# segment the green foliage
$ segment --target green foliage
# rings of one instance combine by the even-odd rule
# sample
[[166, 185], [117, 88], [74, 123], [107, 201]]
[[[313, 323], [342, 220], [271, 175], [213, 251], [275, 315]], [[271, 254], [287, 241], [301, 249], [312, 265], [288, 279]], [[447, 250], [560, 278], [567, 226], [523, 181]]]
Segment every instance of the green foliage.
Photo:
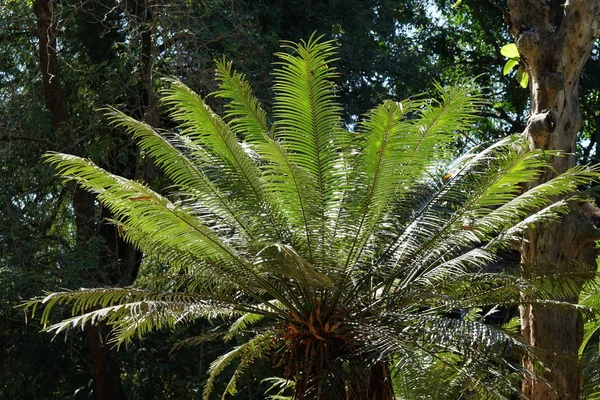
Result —
[[520, 61], [520, 55], [515, 43], [509, 43], [501, 48], [501, 54], [509, 59], [506, 63], [503, 69], [503, 75], [507, 75], [514, 67], [518, 65], [518, 68], [516, 78], [519, 83], [523, 88], [527, 88], [529, 80], [529, 75], [524, 68], [523, 65], [519, 65]]
[[598, 333], [600, 330], [600, 324], [597, 313], [600, 308], [600, 292], [599, 288], [600, 280], [597, 275], [595, 278], [585, 283], [579, 297], [579, 304], [584, 307], [587, 307], [595, 311], [596, 313], [584, 315], [583, 339], [579, 349], [579, 358], [582, 370], [583, 380], [580, 397], [583, 399], [597, 399], [600, 394], [600, 379], [597, 372], [600, 365], [600, 349], [598, 339]]
[[[165, 91], [163, 101], [178, 126], [174, 133], [161, 133], [112, 109], [108, 114], [113, 123], [124, 126], [176, 185], [171, 196], [165, 198], [142, 183], [106, 172], [85, 158], [55, 153], [46, 156], [66, 180], [74, 180], [110, 209], [121, 234], [138, 248], [169, 267], [158, 276], [163, 283], [158, 290], [147, 288], [88, 289], [55, 293], [28, 303], [31, 308], [43, 305], [42, 322], [48, 325], [52, 308], [61, 303], [72, 307], [73, 317], [45, 328], [55, 333], [104, 319], [115, 329], [115, 341], [120, 345], [159, 327], [171, 328], [199, 318], [225, 322], [222, 328], [191, 341], [196, 344], [217, 337], [240, 339], [242, 343], [213, 362], [203, 397], [208, 398], [216, 377], [237, 359], [239, 363], [224, 391], [232, 395], [243, 372], [256, 360], [272, 355], [284, 366], [287, 377], [295, 381], [296, 398], [345, 398], [347, 392], [365, 399], [369, 390], [384, 390], [392, 382], [382, 378], [382, 387], [369, 389], [368, 382], [393, 367], [404, 374], [411, 358], [442, 361], [469, 381], [460, 387], [498, 397], [518, 388], [508, 371], [528, 374], [518, 363], [518, 355], [533, 352], [509, 330], [488, 325], [471, 314], [453, 315], [457, 310], [523, 303], [560, 302], [555, 295], [573, 292], [575, 277], [487, 274], [482, 268], [499, 259], [498, 253], [522, 239], [523, 231], [559, 218], [578, 197], [577, 187], [598, 179], [597, 168], [576, 167], [523, 195], [521, 185], [546, 171], [548, 152], [530, 151], [526, 140], [514, 135], [483, 149], [476, 149], [449, 165], [452, 143], [471, 125], [482, 102], [471, 82], [448, 88], [439, 87], [439, 100], [417, 98], [399, 102], [388, 101], [369, 112], [352, 133], [343, 128], [334, 83], [335, 43], [314, 37], [299, 44], [285, 43], [274, 76], [275, 103], [271, 120], [253, 97], [243, 75], [234, 72], [225, 60], [216, 65], [221, 86], [215, 95], [229, 101], [222, 118], [211, 110], [204, 99], [176, 80]], [[436, 172], [444, 167], [450, 176], [442, 181]]]
[[[61, 186], [39, 159], [46, 150], [75, 151], [111, 172], [131, 178], [139, 176], [141, 160], [130, 136], [105, 124], [98, 110], [108, 103], [136, 119], [144, 119], [149, 83], [144, 80], [146, 55], [152, 50], [155, 88], [165, 86], [156, 77], [175, 75], [198, 93], [207, 94], [217, 89], [211, 60], [224, 54], [250, 79], [266, 113], [256, 119], [268, 128], [256, 130], [258, 142], [263, 130], [272, 137], [272, 96], [269, 66], [279, 40], [299, 40], [316, 30], [339, 40], [341, 60], [336, 64], [339, 101], [345, 112], [341, 116], [354, 126], [363, 114], [384, 99], [401, 99], [430, 89], [433, 79], [446, 85], [465, 75], [478, 77], [490, 106], [477, 111], [489, 119], [479, 119], [466, 136], [454, 137], [458, 150], [521, 130], [526, 126], [528, 93], [501, 72], [504, 61], [499, 49], [510, 40], [501, 12], [492, 2], [442, 0], [418, 2], [359, 0], [332, 0], [316, 2], [305, 0], [255, 1], [210, 1], [172, 0], [164, 2], [130, 2], [57, 0], [53, 19], [60, 25], [58, 49], [61, 81], [71, 115], [68, 126], [77, 137], [77, 148], [65, 145], [65, 136], [52, 131], [42, 90], [36, 20], [31, 1], [0, 1], [0, 185], [0, 285], [2, 338], [0, 348], [2, 367], [0, 397], [16, 399], [74, 398], [87, 398], [93, 392], [93, 372], [81, 333], [74, 330], [66, 344], [61, 340], [50, 341], [36, 333], [39, 327], [14, 306], [41, 292], [132, 282], [115, 260], [124, 259], [99, 235], [87, 244], [76, 246], [72, 205], [73, 185]], [[202, 363], [196, 348], [169, 354], [170, 342], [200, 334], [187, 326], [174, 331], [157, 332], [119, 352], [124, 391], [128, 399], [190, 398], [199, 388], [212, 354]], [[580, 85], [583, 122], [578, 154], [587, 162], [596, 157], [599, 74], [596, 50], [585, 68]], [[195, 290], [197, 273], [165, 274], [159, 262], [156, 271], [143, 270], [137, 281], [151, 289]], [[249, 145], [252, 128], [239, 121], [230, 128]], [[213, 201], [212, 207], [224, 207], [214, 195], [184, 189], [199, 202]], [[158, 126], [173, 128], [174, 123], [161, 110]], [[97, 220], [96, 227], [116, 237], [118, 230]], [[211, 96], [206, 100], [219, 114], [218, 101]], [[226, 204], [233, 204], [234, 216], [242, 212], [228, 195]], [[216, 351], [228, 352], [227, 345], [210, 344]], [[163, 135], [177, 141], [177, 131]], [[250, 94], [250, 87], [242, 77], [240, 82]], [[281, 156], [274, 145], [270, 157]], [[148, 50], [148, 39], [156, 45]], [[243, 114], [244, 106], [233, 108]], [[281, 201], [294, 202], [293, 196]], [[245, 118], [242, 114], [230, 118]]]

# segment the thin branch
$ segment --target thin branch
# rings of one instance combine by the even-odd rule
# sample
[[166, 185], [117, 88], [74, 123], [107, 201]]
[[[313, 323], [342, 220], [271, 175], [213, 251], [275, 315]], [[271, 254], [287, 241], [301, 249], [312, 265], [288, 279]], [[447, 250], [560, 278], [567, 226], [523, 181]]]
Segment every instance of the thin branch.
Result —
[[499, 112], [494, 112], [482, 111], [478, 113], [478, 115], [483, 117], [500, 119], [504, 120], [508, 122], [512, 125], [517, 125], [517, 122], [506, 113], [506, 111], [502, 110], [496, 110]]
[[33, 142], [45, 145], [46, 146], [50, 149], [54, 149], [55, 145], [54, 143], [48, 140], [40, 138], [29, 137], [23, 136], [15, 136], [8, 135], [4, 136], [0, 136], [0, 141], [8, 142], [19, 141], [26, 141]]
[[62, 31], [62, 30], [76, 15], [86, 4], [90, 2], [90, 0], [85, 0], [77, 6], [74, 7], [74, 9], [69, 15], [58, 28], [58, 31]]
[[48, 235], [48, 232], [53, 225], [61, 209], [61, 205], [65, 198], [68, 190], [67, 191], [68, 185], [64, 185], [58, 195], [56, 200], [53, 205], [51, 214], [47, 220], [43, 222], [40, 226], [40, 231], [47, 235]]
[[503, 14], [507, 12], [506, 10], [492, 0], [488, 0], [488, 4], [489, 3], [496, 8], [502, 12]]
[[492, 0], [488, 0], [489, 3], [494, 7], [501, 11], [502, 15], [503, 15], [503, 19], [506, 24], [510, 25], [511, 21], [511, 16], [509, 12], [498, 4], [496, 3]]
[[483, 17], [479, 11], [476, 6], [471, 6], [471, 9], [474, 15], [483, 31], [488, 41], [494, 48], [496, 54], [500, 54], [500, 47], [497, 42], [496, 39], [485, 22]]

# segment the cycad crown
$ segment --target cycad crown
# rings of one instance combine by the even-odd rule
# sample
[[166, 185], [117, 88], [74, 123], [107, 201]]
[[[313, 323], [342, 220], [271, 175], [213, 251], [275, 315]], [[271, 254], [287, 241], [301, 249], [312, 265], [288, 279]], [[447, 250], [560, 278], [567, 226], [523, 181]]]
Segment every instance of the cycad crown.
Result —
[[[480, 267], [495, 260], [497, 251], [520, 239], [523, 231], [538, 222], [551, 220], [567, 210], [568, 195], [597, 176], [597, 171], [579, 166], [523, 194], [519, 184], [531, 180], [546, 168], [546, 157], [559, 155], [526, 150], [529, 145], [519, 137], [509, 137], [487, 148], [470, 152], [447, 167], [458, 132], [469, 128], [482, 101], [470, 84], [440, 89], [440, 100], [412, 99], [401, 102], [387, 101], [367, 114], [353, 132], [344, 129], [333, 83], [335, 48], [332, 42], [313, 37], [308, 42], [284, 43], [275, 72], [273, 117], [269, 119], [254, 97], [244, 76], [232, 70], [231, 62], [217, 62], [219, 89], [215, 95], [227, 101], [223, 118], [214, 113], [199, 95], [175, 80], [162, 98], [180, 127], [176, 132], [162, 133], [113, 109], [108, 112], [111, 122], [126, 129], [173, 183], [179, 200], [172, 201], [140, 183], [108, 173], [87, 160], [62, 153], [47, 156], [63, 176], [96, 193], [100, 202], [110, 209], [125, 238], [169, 267], [153, 278], [155, 287], [80, 290], [53, 294], [31, 304], [44, 303], [44, 323], [55, 304], [69, 303], [77, 316], [47, 328], [57, 332], [103, 318], [115, 327], [115, 340], [120, 343], [151, 330], [199, 318], [223, 316], [239, 318], [222, 335], [226, 338], [251, 331], [254, 337], [214, 362], [204, 396], [208, 398], [216, 375], [236, 358], [242, 360], [225, 391], [234, 394], [241, 371], [257, 358], [277, 352], [289, 378], [296, 380], [295, 398], [348, 398], [392, 398], [389, 368], [417, 356], [437, 357], [448, 352], [463, 356], [455, 365], [483, 390], [496, 391], [485, 379], [507, 379], [505, 373], [483, 379], [480, 364], [496, 354], [524, 345], [499, 328], [486, 326], [483, 321], [452, 317], [451, 311], [513, 303], [529, 287], [521, 278], [478, 273]], [[519, 368], [517, 359], [487, 365], [496, 372], [508, 366]]]

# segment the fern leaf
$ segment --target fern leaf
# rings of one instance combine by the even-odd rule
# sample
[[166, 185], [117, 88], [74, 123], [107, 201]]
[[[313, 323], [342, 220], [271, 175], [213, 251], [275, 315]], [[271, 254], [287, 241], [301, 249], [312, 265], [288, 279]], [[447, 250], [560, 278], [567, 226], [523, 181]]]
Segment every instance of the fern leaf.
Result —
[[242, 214], [240, 207], [236, 207], [235, 198], [220, 191], [208, 178], [202, 169], [185, 155], [183, 151], [176, 147], [157, 132], [150, 126], [143, 122], [138, 121], [114, 109], [109, 109], [107, 114], [111, 122], [116, 126], [123, 126], [137, 140], [140, 147], [152, 157], [154, 161], [179, 188], [200, 201], [202, 206], [215, 214], [248, 235], [252, 241], [252, 230], [245, 220], [250, 218]]
[[270, 348], [271, 344], [271, 333], [267, 332], [256, 336], [245, 343], [236, 347], [229, 352], [217, 358], [209, 367], [209, 377], [207, 382], [204, 387], [203, 394], [203, 399], [208, 400], [213, 390], [215, 380], [219, 374], [236, 359], [240, 358], [240, 363], [236, 369], [225, 390], [223, 397], [227, 394], [233, 394], [237, 393], [236, 385], [239, 375], [253, 362], [257, 359], [263, 357], [266, 350]]
[[245, 138], [247, 143], [256, 144], [264, 143], [268, 138], [267, 134], [270, 130], [265, 113], [253, 95], [251, 87], [247, 82], [244, 75], [233, 70], [231, 62], [227, 62], [224, 58], [216, 63], [217, 80], [220, 82], [219, 89], [214, 95], [231, 101], [226, 104], [225, 116], [229, 119], [232, 130]]
[[184, 132], [192, 141], [208, 151], [213, 157], [211, 168], [218, 168], [219, 173], [213, 174], [215, 184], [223, 190], [227, 190], [246, 205], [246, 209], [251, 210], [257, 215], [264, 215], [268, 218], [257, 220], [260, 224], [259, 230], [263, 233], [265, 239], [284, 240], [284, 234], [277, 211], [273, 209], [273, 203], [266, 198], [258, 167], [237, 139], [235, 134], [226, 123], [207, 106], [199, 96], [180, 82], [173, 80], [170, 89], [166, 90], [163, 100], [170, 108], [172, 117], [182, 125]]
[[162, 249], [160, 245], [176, 250], [180, 259], [188, 258], [190, 262], [197, 260], [207, 260], [206, 266], [222, 278], [247, 288], [251, 293], [255, 293], [253, 287], [264, 288], [277, 297], [277, 292], [256, 270], [254, 266], [208, 227], [202, 225], [200, 221], [181, 207], [175, 205], [142, 184], [112, 175], [83, 159], [70, 155], [57, 154], [48, 156], [49, 160], [57, 165], [58, 170], [64, 177], [76, 180], [81, 186], [98, 194], [98, 199], [110, 208], [113, 215], [125, 226], [125, 237], [150, 254]]
[[286, 42], [283, 46], [294, 53], [276, 53], [280, 60], [274, 73], [275, 79], [274, 87], [275, 93], [274, 113], [276, 120], [276, 136], [285, 150], [291, 162], [304, 170], [310, 179], [307, 186], [303, 187], [303, 192], [310, 200], [314, 199], [314, 215], [305, 219], [311, 224], [307, 231], [313, 250], [324, 245], [327, 227], [326, 218], [328, 210], [335, 201], [336, 185], [336, 159], [341, 150], [341, 143], [337, 134], [339, 129], [341, 108], [335, 101], [336, 97], [331, 79], [337, 76], [331, 64], [334, 60], [335, 49], [332, 41], [325, 41], [313, 35], [309, 40], [298, 45]]

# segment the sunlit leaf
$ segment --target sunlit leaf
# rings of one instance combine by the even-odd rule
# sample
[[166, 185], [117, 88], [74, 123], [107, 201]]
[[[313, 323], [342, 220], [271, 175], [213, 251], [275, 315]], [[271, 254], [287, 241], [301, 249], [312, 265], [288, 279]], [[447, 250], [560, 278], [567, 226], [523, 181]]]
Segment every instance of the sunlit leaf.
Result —
[[519, 83], [523, 88], [527, 88], [529, 80], [529, 73], [523, 69], [523, 67], [522, 66], [518, 68], [516, 78]]
[[503, 75], [507, 75], [517, 64], [518, 66], [519, 61], [514, 59], [509, 59], [504, 66], [503, 71]]
[[501, 49], [501, 54], [506, 57], [509, 58], [519, 58], [520, 56], [517, 47], [515, 43], [511, 43], [504, 45]]

